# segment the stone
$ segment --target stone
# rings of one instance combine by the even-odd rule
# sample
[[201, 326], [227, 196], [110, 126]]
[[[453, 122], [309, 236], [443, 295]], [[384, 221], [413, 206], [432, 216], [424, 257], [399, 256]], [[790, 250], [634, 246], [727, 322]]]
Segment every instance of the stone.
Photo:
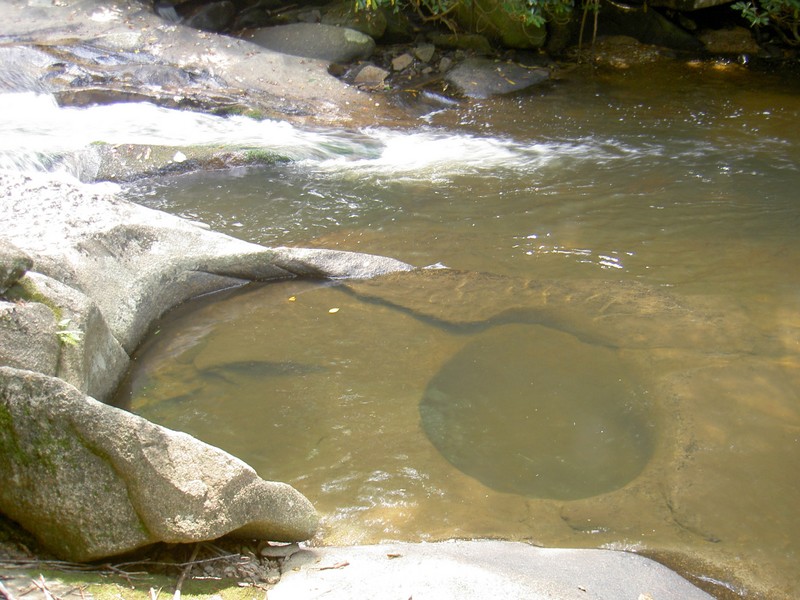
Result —
[[23, 276], [33, 265], [33, 261], [30, 256], [4, 238], [0, 238], [0, 294], [3, 294]]
[[762, 51], [753, 37], [751, 30], [741, 27], [734, 27], [726, 29], [712, 30], [703, 31], [698, 37], [705, 47], [706, 51], [712, 54], [730, 55], [749, 54], [758, 54]]
[[[271, 51], [243, 39], [178, 25], [161, 17], [138, 2], [109, 5], [103, 0], [82, 0], [78, 2], [45, 2], [34, 8], [25, 0], [0, 1], [0, 19], [4, 25], [3, 33], [10, 41], [0, 49], [0, 89], [57, 93], [63, 106], [73, 98], [86, 102], [131, 100], [152, 102], [159, 105], [211, 112], [257, 114], [261, 117], [339, 126], [373, 124], [377, 121], [394, 121], [400, 112], [387, 102], [378, 107], [368, 95], [328, 74], [324, 63]], [[137, 67], [153, 65], [165, 74], [171, 70], [175, 72], [174, 82], [160, 87], [135, 79], [143, 71]], [[35, 47], [28, 40], [36, 38]]]
[[496, 61], [484, 58], [470, 58], [448, 71], [445, 77], [447, 81], [456, 86], [464, 95], [474, 98], [486, 98], [493, 95], [501, 95], [522, 90], [543, 82], [549, 79], [549, 70], [541, 68], [528, 68], [516, 63]]
[[236, 5], [230, 0], [220, 0], [222, 1], [210, 2], [196, 7], [188, 14], [184, 17], [183, 24], [187, 26], [207, 31], [220, 32], [228, 28], [234, 21], [236, 14]]
[[312, 10], [302, 11], [302, 10], [296, 14], [298, 22], [307, 23], [320, 23], [322, 18], [320, 10], [315, 8], [310, 9]]
[[[152, 322], [170, 308], [196, 295], [241, 284], [249, 280], [283, 279], [289, 277], [364, 277], [394, 269], [411, 269], [409, 265], [391, 259], [338, 251], [266, 248], [214, 232], [186, 220], [113, 197], [99, 188], [53, 178], [47, 187], [7, 172], [0, 174], [0, 189], [7, 189], [6, 198], [0, 206], [0, 222], [10, 231], [9, 240], [36, 257], [37, 271], [82, 293], [96, 304], [114, 338], [127, 353], [133, 352]], [[30, 198], [35, 193], [37, 197], [37, 211], [30, 211]]]
[[369, 58], [375, 49], [375, 42], [371, 37], [353, 29], [313, 23], [294, 23], [286, 25], [258, 29], [245, 36], [249, 41], [274, 51], [292, 55], [318, 59], [333, 63], [347, 63]]
[[0, 364], [22, 369], [27, 369], [55, 376], [57, 371], [60, 352], [56, 316], [48, 306], [38, 302], [12, 302], [0, 301]]
[[361, 68], [355, 77], [354, 82], [357, 86], [374, 89], [379, 89], [384, 85], [385, 79], [389, 76], [389, 72], [382, 68], [369, 64]]
[[387, 27], [387, 19], [382, 10], [355, 10], [353, 4], [349, 3], [342, 3], [329, 5], [321, 19], [321, 23], [340, 27], [344, 27], [356, 30], [375, 39], [381, 38], [385, 32]]
[[435, 598], [439, 600], [461, 600], [465, 598], [502, 598], [506, 600], [590, 600], [628, 598], [632, 600], [713, 600], [711, 596], [661, 564], [635, 553], [608, 550], [540, 548], [525, 543], [494, 540], [459, 540], [435, 543], [395, 543], [350, 547], [326, 547], [305, 549], [292, 555], [284, 564], [280, 581], [269, 592], [269, 600], [350, 600], [356, 598]]
[[0, 477], [0, 511], [30, 531], [47, 548], [62, 558], [78, 561], [93, 560], [125, 552], [159, 541], [174, 543], [208, 540], [227, 535], [291, 542], [311, 538], [317, 527], [317, 516], [308, 500], [286, 484], [261, 480], [250, 467], [221, 450], [102, 403], [85, 392], [108, 398], [127, 368], [129, 353], [137, 346], [155, 318], [189, 297], [255, 280], [295, 277], [329, 278], [362, 277], [412, 267], [392, 259], [338, 251], [285, 248], [270, 249], [231, 238], [185, 220], [118, 199], [103, 186], [90, 186], [55, 175], [39, 174], [35, 179], [3, 170], [0, 174], [0, 221], [12, 244], [35, 258], [36, 272], [30, 271], [7, 292], [15, 300], [0, 302]]
[[0, 367], [0, 481], [0, 511], [26, 528], [45, 547], [64, 560], [89, 561], [131, 551], [155, 542], [184, 543], [211, 540], [227, 534], [255, 539], [291, 542], [312, 538], [318, 527], [318, 516], [308, 500], [288, 484], [261, 480], [252, 468], [232, 456], [186, 434], [166, 429], [135, 415], [94, 400], [60, 379], [8, 367]]
[[681, 51], [696, 52], [702, 49], [702, 44], [695, 36], [664, 16], [657, 10], [627, 10], [609, 5], [608, 10], [604, 10], [599, 23], [598, 34], [602, 36], [630, 36], [645, 44], [654, 45]]
[[429, 35], [430, 41], [437, 47], [468, 51], [480, 55], [486, 55], [491, 54], [493, 50], [489, 41], [484, 35], [478, 34], [467, 34], [433, 33]]
[[404, 53], [392, 59], [392, 69], [395, 71], [402, 71], [412, 65], [414, 59], [412, 55], [408, 53]]
[[414, 49], [414, 56], [423, 63], [427, 63], [432, 60], [433, 56], [435, 52], [435, 45], [428, 43], [418, 44]]
[[[78, 336], [61, 339], [56, 375], [88, 395], [103, 401], [111, 398], [130, 362], [128, 355], [111, 332], [97, 304], [84, 294], [58, 281], [32, 271], [26, 277], [17, 293], [22, 297], [42, 298], [48, 305], [56, 308], [61, 326], [57, 335], [62, 336], [61, 332], [66, 329], [79, 332]], [[24, 343], [15, 348], [25, 348]]]

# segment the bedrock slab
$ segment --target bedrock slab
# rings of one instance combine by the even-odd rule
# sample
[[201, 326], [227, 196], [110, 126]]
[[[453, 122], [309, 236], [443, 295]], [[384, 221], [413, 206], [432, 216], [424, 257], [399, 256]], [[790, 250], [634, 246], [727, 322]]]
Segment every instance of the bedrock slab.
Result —
[[547, 549], [516, 542], [480, 540], [417, 544], [402, 543], [368, 546], [315, 548], [302, 550], [292, 555], [284, 565], [282, 578], [275, 588], [269, 591], [270, 600], [310, 600], [321, 598], [328, 600], [363, 598], [382, 600], [413, 598], [417, 600], [461, 600], [465, 598], [502, 598], [506, 600], [618, 600], [624, 598], [635, 600], [708, 600], [712, 597], [664, 566], [642, 556], [610, 550]]
[[253, 469], [232, 456], [188, 435], [164, 429], [139, 417], [103, 404], [127, 369], [130, 355], [157, 316], [190, 297], [251, 281], [299, 277], [316, 278], [366, 277], [411, 266], [389, 258], [326, 250], [263, 247], [213, 232], [201, 225], [115, 198], [113, 189], [87, 185], [54, 175], [31, 176], [0, 171], [0, 225], [4, 238], [30, 257], [27, 273], [9, 288], [0, 304], [0, 468], [0, 511], [30, 530], [44, 546], [62, 558], [81, 562], [127, 552], [154, 542], [192, 542], [233, 534], [255, 539], [295, 541], [312, 538], [317, 528], [317, 514], [307, 499], [287, 484], [261, 480]]

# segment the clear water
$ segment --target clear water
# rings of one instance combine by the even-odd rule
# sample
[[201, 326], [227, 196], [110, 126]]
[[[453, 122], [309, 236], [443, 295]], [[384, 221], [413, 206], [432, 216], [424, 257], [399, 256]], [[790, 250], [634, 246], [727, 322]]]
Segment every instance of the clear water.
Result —
[[[544, 545], [625, 548], [654, 555], [688, 575], [757, 597], [790, 598], [800, 592], [800, 242], [800, 82], [777, 75], [750, 73], [735, 65], [705, 63], [637, 68], [612, 72], [577, 70], [532, 95], [474, 103], [427, 116], [413, 131], [301, 132], [295, 163], [146, 181], [126, 190], [136, 201], [207, 222], [216, 229], [266, 245], [316, 246], [386, 254], [416, 265], [450, 267], [371, 282], [281, 282], [206, 297], [173, 312], [142, 347], [121, 401], [147, 417], [220, 446], [249, 462], [266, 478], [288, 481], [309, 497], [323, 516], [322, 544], [483, 537], [529, 540]], [[246, 130], [211, 118], [208, 129], [234, 139]], [[247, 143], [269, 144], [267, 134]]]

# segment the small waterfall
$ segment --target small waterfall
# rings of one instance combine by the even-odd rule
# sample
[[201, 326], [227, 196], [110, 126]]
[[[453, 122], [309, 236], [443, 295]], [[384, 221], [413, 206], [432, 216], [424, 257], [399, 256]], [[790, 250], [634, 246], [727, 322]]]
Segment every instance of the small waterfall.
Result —
[[434, 181], [462, 173], [489, 174], [498, 170], [532, 172], [557, 157], [598, 155], [597, 149], [581, 144], [539, 143], [527, 144], [507, 139], [484, 137], [426, 127], [411, 132], [372, 128], [356, 131], [324, 129], [301, 129], [289, 123], [269, 120], [259, 121], [240, 116], [224, 117], [165, 108], [146, 103], [122, 103], [85, 107], [61, 107], [51, 95], [32, 92], [0, 93], [0, 169], [34, 172], [66, 172], [79, 179], [91, 181], [96, 171], [98, 145], [125, 144], [181, 148], [210, 146], [219, 149], [268, 151], [277, 158], [299, 163], [306, 169], [346, 177], [362, 177], [366, 174], [391, 176], [404, 179]]

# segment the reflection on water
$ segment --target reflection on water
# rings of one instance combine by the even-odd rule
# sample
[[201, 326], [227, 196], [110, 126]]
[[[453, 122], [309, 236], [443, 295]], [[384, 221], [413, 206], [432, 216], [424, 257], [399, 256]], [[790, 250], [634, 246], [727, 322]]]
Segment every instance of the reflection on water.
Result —
[[[266, 244], [313, 245], [388, 254], [422, 267], [439, 263], [468, 273], [331, 286], [299, 282], [266, 285], [198, 302], [177, 312], [142, 349], [130, 380], [133, 409], [168, 426], [188, 431], [249, 461], [265, 477], [289, 481], [310, 498], [325, 517], [325, 544], [479, 536], [524, 539], [547, 545], [628, 548], [657, 555], [688, 573], [774, 599], [800, 594], [796, 573], [800, 548], [800, 238], [800, 173], [800, 98], [798, 84], [741, 70], [678, 66], [664, 71], [576, 72], [540, 96], [499, 100], [436, 114], [417, 133], [364, 132], [370, 151], [231, 173], [210, 173], [138, 185], [129, 192], [150, 205], [200, 219], [231, 234]], [[531, 472], [548, 479], [546, 487], [531, 486]]]

